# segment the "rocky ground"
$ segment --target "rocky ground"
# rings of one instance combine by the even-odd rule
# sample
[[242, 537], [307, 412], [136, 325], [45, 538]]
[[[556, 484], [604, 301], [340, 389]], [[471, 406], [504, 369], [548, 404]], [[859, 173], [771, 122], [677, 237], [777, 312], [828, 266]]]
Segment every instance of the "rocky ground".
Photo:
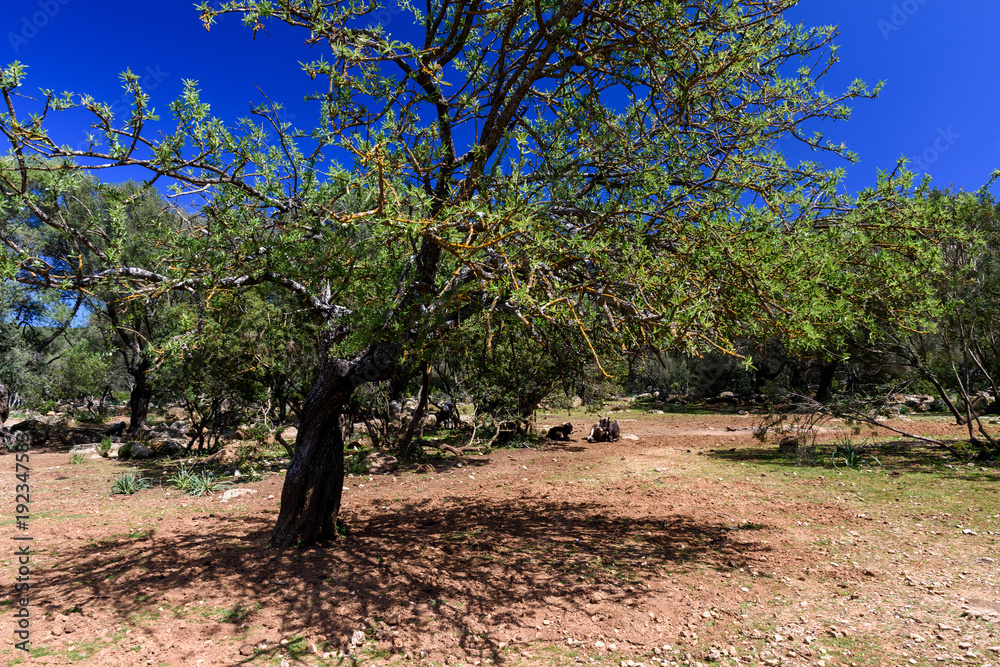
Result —
[[[156, 480], [167, 476], [162, 463], [93, 458], [71, 465], [67, 444], [30, 451], [30, 517], [27, 530], [17, 530], [14, 515], [15, 455], [0, 455], [4, 534], [0, 661], [6, 664], [167, 665], [431, 665], [910, 665], [1000, 665], [1000, 468], [959, 463], [941, 449], [903, 442], [873, 450], [884, 465], [868, 471], [834, 469], [821, 446], [814, 464], [778, 456], [775, 441], [764, 445], [751, 437], [752, 415], [661, 415], [617, 414], [626, 438], [617, 443], [587, 443], [580, 434], [597, 418], [575, 414], [573, 440], [537, 449], [499, 450], [487, 456], [448, 457], [422, 469], [348, 479], [343, 512], [352, 533], [334, 545], [279, 553], [268, 547], [268, 534], [278, 512], [281, 472], [239, 487], [254, 491], [235, 498], [187, 496], [162, 485], [126, 497], [108, 495], [113, 476], [138, 466]], [[14, 537], [31, 536], [31, 654], [14, 649]], [[940, 416], [895, 423], [919, 434], [960, 437], [961, 431]], [[543, 416], [539, 425], [566, 421], [564, 414]], [[820, 442], [844, 437], [834, 424]]]

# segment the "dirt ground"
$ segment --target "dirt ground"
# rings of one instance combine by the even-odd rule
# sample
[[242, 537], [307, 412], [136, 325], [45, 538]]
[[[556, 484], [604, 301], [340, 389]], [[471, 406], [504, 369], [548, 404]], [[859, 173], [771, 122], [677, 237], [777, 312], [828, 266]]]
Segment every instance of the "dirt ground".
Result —
[[[40, 448], [30, 451], [31, 510], [27, 531], [14, 525], [15, 455], [0, 455], [3, 535], [0, 664], [165, 665], [574, 665], [996, 665], [1000, 663], [1000, 468], [959, 463], [940, 450], [907, 442], [881, 448], [875, 471], [835, 470], [822, 452], [814, 465], [801, 465], [751, 438], [752, 415], [652, 415], [618, 414], [626, 440], [591, 445], [580, 433], [597, 419], [577, 414], [572, 442], [437, 461], [431, 470], [348, 478], [343, 513], [352, 533], [333, 545], [279, 553], [267, 545], [277, 513], [283, 474], [239, 486], [257, 492], [224, 502], [219, 495], [194, 498], [162, 485], [128, 497], [108, 495], [113, 476], [137, 464], [97, 458], [71, 465], [67, 448]], [[14, 648], [16, 541], [30, 535], [30, 655]], [[962, 431], [940, 416], [898, 423], [921, 434], [960, 437]], [[565, 421], [564, 415], [544, 415], [539, 425]]]

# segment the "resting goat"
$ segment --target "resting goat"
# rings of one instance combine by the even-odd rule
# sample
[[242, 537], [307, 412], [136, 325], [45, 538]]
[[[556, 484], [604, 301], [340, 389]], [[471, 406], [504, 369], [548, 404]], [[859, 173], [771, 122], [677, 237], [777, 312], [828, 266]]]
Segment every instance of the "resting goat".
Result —
[[573, 431], [573, 425], [568, 422], [561, 425], [550, 428], [547, 434], [547, 437], [553, 440], [566, 441], [570, 440], [569, 436]]
[[590, 433], [586, 439], [590, 442], [616, 442], [620, 440], [621, 434], [620, 426], [617, 420], [612, 422], [609, 418], [605, 417], [600, 419], [599, 424], [592, 427]]

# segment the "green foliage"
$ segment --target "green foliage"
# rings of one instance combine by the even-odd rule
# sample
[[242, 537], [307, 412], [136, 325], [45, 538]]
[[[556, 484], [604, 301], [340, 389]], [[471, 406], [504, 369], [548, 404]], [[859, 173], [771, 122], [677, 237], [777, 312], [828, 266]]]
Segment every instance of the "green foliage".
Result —
[[160, 393], [183, 404], [198, 435], [199, 445], [211, 447], [220, 432], [226, 428], [255, 420], [247, 437], [262, 442], [272, 431], [271, 423], [284, 421], [290, 405], [298, 405], [315, 372], [313, 337], [315, 329], [299, 315], [289, 314], [295, 306], [274, 295], [270, 299], [253, 294], [238, 295], [222, 294], [208, 308], [189, 303], [176, 303], [168, 309], [170, 341], [163, 349], [163, 359], [154, 374]]
[[963, 235], [951, 243], [942, 245], [943, 271], [928, 273], [923, 288], [931, 290], [940, 305], [934, 328], [916, 332], [889, 330], [884, 332], [881, 347], [914, 371], [923, 383], [923, 390], [931, 389], [944, 400], [953, 400], [953, 413], [959, 421], [968, 425], [969, 441], [979, 458], [990, 459], [1000, 455], [1000, 441], [980, 419], [981, 414], [998, 409], [981, 392], [995, 398], [1000, 381], [1000, 269], [1000, 205], [984, 187], [977, 193], [934, 191], [926, 193], [923, 204], [946, 224], [957, 227]]
[[95, 447], [97, 453], [106, 459], [109, 455], [113, 445], [113, 441], [111, 437], [104, 437]]
[[367, 475], [369, 471], [366, 459], [368, 451], [362, 448], [357, 448], [354, 452], [349, 452], [346, 458], [345, 472], [348, 474], [360, 476]]
[[134, 471], [130, 471], [116, 476], [113, 480], [111, 491], [111, 495], [131, 495], [136, 493], [141, 490], [150, 488], [151, 484], [150, 480], [143, 477], [138, 473]]
[[874, 468], [873, 464], [882, 467], [880, 460], [876, 456], [869, 454], [866, 446], [855, 447], [852, 441], [849, 437], [845, 436], [838, 445], [832, 455], [832, 460], [834, 468], [842, 468], [844, 467], [857, 470], [866, 469], [870, 470]]
[[60, 398], [73, 398], [100, 395], [105, 386], [112, 367], [111, 358], [105, 349], [95, 348], [79, 344], [72, 347], [63, 354], [56, 383], [53, 389]]
[[[104, 192], [108, 240], [87, 264], [119, 265], [123, 259], [152, 268], [119, 277], [144, 280], [162, 294], [171, 289], [242, 290], [263, 283], [296, 294], [320, 320], [344, 325], [336, 337], [345, 358], [378, 341], [406, 339], [421, 358], [464, 342], [454, 318], [479, 323], [489, 350], [494, 335], [536, 340], [546, 353], [559, 358], [553, 343], [572, 335], [577, 355], [595, 357], [648, 345], [698, 352], [713, 348], [737, 354], [736, 339], [786, 332], [798, 347], [817, 346], [890, 316], [912, 325], [924, 314], [914, 305], [912, 277], [934, 263], [933, 240], [940, 232], [929, 220], [899, 205], [909, 181], [886, 177], [851, 203], [837, 192], [838, 173], [823, 170], [819, 163], [787, 164], [777, 145], [805, 120], [848, 118], [847, 101], [876, 94], [857, 82], [840, 96], [829, 96], [808, 71], [790, 80], [786, 70], [806, 57], [833, 63], [832, 29], [791, 26], [772, 8], [737, 0], [701, 0], [684, 13], [667, 3], [636, 2], [620, 6], [612, 22], [598, 2], [545, 6], [493, 3], [475, 9], [444, 2], [429, 14], [403, 7], [430, 30], [430, 47], [391, 40], [385, 33], [349, 29], [368, 9], [328, 3], [308, 12], [297, 4], [229, 3], [201, 8], [206, 26], [233, 12], [253, 26], [261, 17], [305, 28], [309, 37], [337, 35], [330, 59], [304, 64], [310, 75], [340, 93], [315, 96], [323, 108], [321, 125], [307, 132], [279, 121], [277, 108], [255, 107], [255, 113], [274, 122], [228, 126], [210, 114], [193, 81], [169, 108], [177, 127], [152, 143], [153, 169], [195, 191], [210, 183], [214, 197], [192, 224], [176, 224], [163, 215], [140, 226], [159, 257], [130, 253], [134, 214], [134, 192]], [[127, 132], [98, 134], [90, 151], [116, 165], [149, 164]], [[52, 93], [49, 111], [34, 121], [30, 135], [11, 115], [2, 124], [12, 141], [39, 144], [49, 117], [77, 104]], [[23, 192], [19, 172], [39, 165], [10, 163], [2, 174], [5, 193], [20, 200], [43, 200], [47, 192]], [[139, 129], [152, 112], [135, 76], [125, 76], [124, 85], [135, 101], [130, 127]], [[48, 176], [48, 188], [87, 190], [87, 181], [71, 168]], [[855, 159], [845, 148], [818, 135], [802, 139], [817, 150]], [[87, 104], [99, 126], [117, 127], [108, 106]], [[24, 79], [13, 67], [4, 72], [5, 92], [15, 96]], [[354, 156], [347, 163], [314, 161], [326, 149]], [[432, 284], [423, 289], [410, 269], [417, 256]], [[602, 91], [627, 84], [626, 98], [612, 102]], [[20, 281], [42, 280], [42, 274], [24, 265]], [[432, 99], [432, 114], [415, 112]], [[486, 65], [493, 62], [511, 62], [511, 70]], [[58, 148], [48, 158], [73, 158]], [[43, 280], [74, 280], [67, 272]]]
[[[783, 14], [792, 4], [737, 0], [698, 0], [685, 4], [644, 0], [617, 4], [610, 13], [606, 2], [400, 4], [419, 29], [413, 44], [379, 29], [357, 30], [371, 10], [367, 3], [248, 1], [199, 5], [205, 27], [232, 13], [255, 30], [295, 28], [310, 45], [326, 40], [326, 56], [300, 65], [315, 83], [316, 127], [292, 127], [271, 103], [254, 106], [255, 121], [230, 124], [213, 116], [193, 81], [169, 107], [171, 127], [155, 138], [148, 129], [155, 116], [137, 76], [123, 74], [128, 119], [88, 97], [45, 92], [35, 116], [7, 111], [0, 122], [15, 157], [0, 162], [5, 239], [37, 228], [36, 242], [3, 246], [20, 283], [47, 289], [99, 289], [109, 322], [137, 379], [153, 363], [150, 341], [162, 340], [171, 360], [160, 366], [161, 381], [188, 404], [196, 429], [212, 434], [248, 404], [274, 400], [316, 420], [343, 406], [359, 385], [389, 381], [401, 367], [446, 359], [483, 413], [524, 417], [554, 388], [573, 384], [574, 375], [603, 393], [622, 358], [645, 349], [746, 356], [741, 342], [780, 338], [792, 353], [841, 348], [883, 323], [915, 331], [927, 324], [935, 294], [921, 279], [941, 264], [941, 243], [953, 232], [903, 170], [880, 175], [876, 186], [851, 198], [840, 187], [841, 174], [814, 162], [789, 164], [779, 147], [790, 136], [831, 157], [857, 158], [842, 145], [806, 131], [850, 116], [849, 102], [877, 94], [858, 81], [837, 95], [821, 79], [837, 60], [833, 28], [790, 25]], [[93, 165], [148, 168], [179, 193], [207, 198], [196, 215], [152, 217], [135, 189], [100, 188], [82, 173]], [[64, 148], [47, 133], [62, 113], [89, 113], [96, 134], [85, 152]], [[17, 62], [0, 72], [5, 100], [23, 99], [24, 68]], [[177, 309], [169, 337], [147, 320], [168, 302]], [[75, 241], [58, 267], [39, 261], [58, 239]], [[296, 527], [329, 525], [328, 517], [295, 517]], [[84, 213], [88, 202], [101, 202], [99, 221]], [[290, 346], [287, 341], [316, 340], [316, 348]], [[58, 195], [77, 194], [64, 212]]]
[[190, 495], [199, 497], [206, 494], [211, 494], [232, 487], [231, 483], [216, 479], [213, 473], [207, 470], [203, 470], [199, 473], [189, 470], [182, 463], [174, 474], [168, 479], [168, 483], [173, 487]]
[[[12, 391], [24, 392], [31, 381], [33, 366], [33, 353], [23, 338], [19, 329], [13, 321], [8, 320], [14, 314], [10, 312], [10, 302], [0, 303], [3, 311], [0, 315], [0, 382], [10, 387]], [[6, 284], [0, 281], [0, 297], [4, 296]]]
[[134, 443], [128, 442], [120, 446], [117, 453], [117, 457], [121, 460], [128, 460], [131, 456], [132, 447]]
[[239, 479], [241, 483], [243, 482], [250, 483], [260, 481], [265, 477], [263, 471], [258, 468], [256, 464], [248, 463], [239, 467], [239, 470], [241, 474]]
[[181, 464], [175, 472], [167, 479], [167, 483], [174, 488], [185, 492], [186, 494], [194, 485], [194, 480], [195, 476], [193, 472]]
[[75, 453], [71, 455], [69, 463], [72, 465], [77, 465], [85, 463], [85, 456], [81, 453]]

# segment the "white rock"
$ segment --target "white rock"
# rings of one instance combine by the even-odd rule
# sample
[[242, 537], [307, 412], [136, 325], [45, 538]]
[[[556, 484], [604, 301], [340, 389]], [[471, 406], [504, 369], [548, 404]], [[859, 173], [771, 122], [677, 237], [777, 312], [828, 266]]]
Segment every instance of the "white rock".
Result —
[[257, 493], [257, 491], [253, 489], [232, 489], [225, 491], [222, 495], [220, 502], [228, 502], [229, 500], [243, 496]]

